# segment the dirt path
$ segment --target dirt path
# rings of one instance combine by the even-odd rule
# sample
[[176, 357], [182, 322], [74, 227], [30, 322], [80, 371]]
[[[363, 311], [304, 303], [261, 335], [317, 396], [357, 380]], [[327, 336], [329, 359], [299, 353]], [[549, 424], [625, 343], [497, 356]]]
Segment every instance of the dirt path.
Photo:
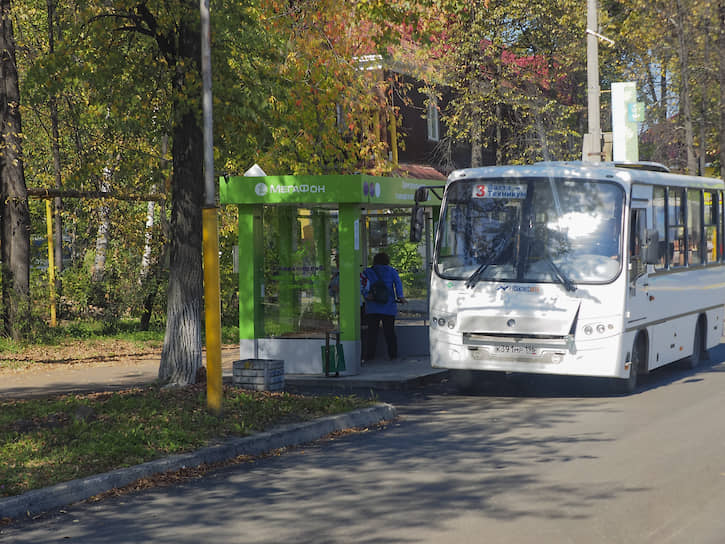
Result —
[[[153, 382], [157, 376], [161, 353], [161, 346], [150, 346], [117, 340], [93, 342], [76, 342], [59, 346], [30, 348], [20, 353], [0, 353], [0, 398], [18, 398], [84, 391], [121, 389]], [[222, 348], [222, 371], [231, 372], [232, 362], [239, 358], [238, 345], [229, 345]]]

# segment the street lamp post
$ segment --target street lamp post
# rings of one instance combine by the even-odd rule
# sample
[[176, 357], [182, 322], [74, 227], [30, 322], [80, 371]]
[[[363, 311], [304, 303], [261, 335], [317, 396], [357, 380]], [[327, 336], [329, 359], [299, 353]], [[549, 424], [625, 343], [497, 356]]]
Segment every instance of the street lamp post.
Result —
[[598, 26], [597, 5], [597, 0], [587, 0], [587, 28], [586, 34], [587, 56], [587, 86], [588, 108], [588, 134], [585, 138], [582, 157], [584, 161], [601, 161], [600, 96], [598, 54], [598, 37], [597, 30]]

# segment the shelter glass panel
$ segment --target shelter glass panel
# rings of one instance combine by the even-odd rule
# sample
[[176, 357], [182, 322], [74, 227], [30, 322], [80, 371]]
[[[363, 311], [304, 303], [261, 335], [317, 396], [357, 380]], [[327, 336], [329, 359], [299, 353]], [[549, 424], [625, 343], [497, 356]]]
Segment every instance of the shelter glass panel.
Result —
[[320, 208], [310, 209], [291, 206], [267, 206], [264, 210], [263, 220], [264, 238], [264, 263], [263, 314], [265, 337], [315, 338], [324, 337], [325, 332], [338, 328], [339, 294], [333, 287], [337, 269], [336, 256], [338, 224], [337, 211]]
[[420, 243], [409, 242], [410, 209], [386, 209], [384, 210], [368, 210], [366, 217], [366, 226], [368, 234], [366, 265], [370, 266], [376, 253], [385, 252], [390, 258], [390, 264], [399, 272], [408, 304], [398, 306], [398, 319], [403, 320], [427, 320], [428, 308], [428, 287], [430, 255], [433, 247], [426, 247], [427, 240], [424, 236]]

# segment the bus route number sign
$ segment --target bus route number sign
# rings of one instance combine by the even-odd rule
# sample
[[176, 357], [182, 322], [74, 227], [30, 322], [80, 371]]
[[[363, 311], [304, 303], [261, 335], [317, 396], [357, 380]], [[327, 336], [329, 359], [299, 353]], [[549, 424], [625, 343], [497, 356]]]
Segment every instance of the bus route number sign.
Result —
[[473, 198], [507, 199], [515, 199], [522, 200], [526, 198], [527, 192], [527, 186], [525, 185], [497, 184], [476, 184], [473, 188]]

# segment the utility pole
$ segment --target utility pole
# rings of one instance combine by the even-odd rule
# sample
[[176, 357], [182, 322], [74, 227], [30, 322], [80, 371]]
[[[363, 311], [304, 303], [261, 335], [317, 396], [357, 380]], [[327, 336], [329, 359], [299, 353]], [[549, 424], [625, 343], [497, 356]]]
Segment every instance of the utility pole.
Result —
[[207, 373], [207, 406], [210, 411], [221, 416], [222, 406], [221, 332], [220, 277], [219, 266], [218, 212], [214, 179], [213, 148], [212, 93], [209, 0], [200, 0], [201, 30], [201, 65], [203, 89], [202, 95], [204, 152], [204, 169], [205, 201], [202, 211], [205, 326]]
[[598, 9], [597, 0], [587, 0], [587, 23], [586, 34], [587, 56], [587, 86], [588, 108], [588, 134], [585, 134], [582, 160], [597, 162], [601, 160], [600, 94], [598, 54]]

